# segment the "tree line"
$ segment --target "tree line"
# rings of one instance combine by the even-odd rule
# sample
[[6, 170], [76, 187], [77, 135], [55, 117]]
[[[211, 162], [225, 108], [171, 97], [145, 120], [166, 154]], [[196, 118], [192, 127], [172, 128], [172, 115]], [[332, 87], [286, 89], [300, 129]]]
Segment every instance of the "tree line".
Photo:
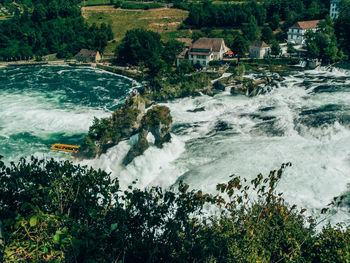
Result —
[[[311, 217], [305, 216], [305, 210], [286, 203], [276, 188], [284, 170], [289, 168], [290, 164], [283, 164], [281, 168], [270, 172], [266, 177], [261, 174], [249, 181], [233, 174], [227, 183], [217, 184], [217, 194], [213, 195], [190, 189], [188, 184], [180, 182], [176, 191], [167, 190], [157, 187], [142, 190], [132, 185], [128, 187], [120, 185], [118, 179], [113, 180], [106, 172], [76, 165], [68, 161], [42, 160], [33, 157], [27, 160], [22, 159], [17, 163], [6, 165], [0, 161], [0, 262], [7, 262], [254, 262], [346, 262], [350, 260], [349, 228], [326, 226], [319, 232], [314, 231], [317, 224]], [[208, 209], [217, 213], [208, 213]], [[339, 203], [341, 198], [334, 201]]]
[[260, 26], [268, 23], [275, 28], [279, 26], [278, 23], [283, 20], [289, 26], [290, 26], [299, 20], [310, 20], [323, 18], [328, 13], [329, 7], [328, 1], [322, 0], [315, 0], [311, 1], [307, 0], [298, 0], [294, 1], [284, 0], [268, 0], [263, 3], [252, 0], [244, 3], [230, 4], [214, 4], [210, 1], [205, 1], [202, 3], [192, 3], [188, 5], [189, 15], [185, 22], [187, 24], [195, 28], [208, 27], [238, 27], [249, 22], [250, 16], [254, 16]]
[[31, 1], [27, 0], [22, 6], [23, 10], [17, 9], [13, 18], [3, 21], [0, 28], [0, 60], [28, 59], [37, 56], [42, 56], [53, 53], [57, 53], [57, 57], [70, 57], [76, 54], [82, 48], [86, 48], [103, 51], [108, 41], [114, 37], [110, 26], [105, 24], [89, 26], [84, 20], [78, 7], [76, 0]]

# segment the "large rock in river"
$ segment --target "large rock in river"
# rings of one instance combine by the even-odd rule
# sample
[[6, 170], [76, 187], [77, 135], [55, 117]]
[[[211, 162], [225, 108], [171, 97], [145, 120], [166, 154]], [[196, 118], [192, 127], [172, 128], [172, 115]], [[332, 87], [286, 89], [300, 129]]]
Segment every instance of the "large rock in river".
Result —
[[143, 154], [145, 150], [149, 147], [147, 139], [147, 136], [149, 132], [154, 136], [155, 140], [155, 145], [160, 148], [162, 147], [164, 142], [169, 142], [171, 138], [170, 132], [172, 127], [172, 118], [170, 114], [170, 109], [165, 106], [155, 106], [147, 111], [147, 112], [143, 117], [141, 124], [140, 131], [138, 135], [138, 140], [132, 147], [127, 154], [123, 161], [123, 164], [126, 165], [130, 163], [136, 157]]

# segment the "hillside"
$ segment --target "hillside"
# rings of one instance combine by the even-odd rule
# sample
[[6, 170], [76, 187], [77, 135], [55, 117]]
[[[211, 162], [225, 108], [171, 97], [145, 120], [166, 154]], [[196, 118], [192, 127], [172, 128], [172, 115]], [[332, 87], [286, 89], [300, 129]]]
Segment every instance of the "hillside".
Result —
[[[82, 15], [91, 26], [94, 22], [98, 25], [102, 23], [111, 24], [114, 35], [114, 40], [118, 41], [124, 37], [127, 30], [138, 28], [142, 28], [154, 31], [160, 33], [165, 40], [169, 34], [176, 31], [177, 27], [188, 17], [188, 11], [177, 9], [164, 8], [144, 10], [139, 10], [117, 9], [112, 6], [106, 6], [96, 6], [82, 7]], [[104, 53], [110, 53], [115, 47], [116, 43], [109, 43]], [[180, 30], [177, 34], [181, 34]], [[182, 32], [182, 34], [186, 34], [186, 32]]]

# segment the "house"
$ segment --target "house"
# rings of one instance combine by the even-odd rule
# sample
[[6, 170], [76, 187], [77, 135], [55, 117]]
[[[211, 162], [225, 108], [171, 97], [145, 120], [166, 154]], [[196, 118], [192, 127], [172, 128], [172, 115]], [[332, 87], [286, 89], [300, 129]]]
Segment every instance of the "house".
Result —
[[254, 41], [249, 47], [249, 56], [252, 58], [262, 59], [266, 57], [270, 54], [270, 46], [268, 45], [263, 41]]
[[226, 46], [223, 38], [199, 38], [198, 40], [194, 42], [189, 52], [188, 53], [189, 60], [190, 60], [192, 64], [199, 64], [202, 66], [207, 66], [211, 60], [222, 60], [226, 52], [230, 49]]
[[331, 0], [330, 3], [330, 17], [333, 19], [337, 19], [339, 15], [339, 7], [340, 1], [338, 0]]
[[314, 20], [310, 21], [299, 21], [289, 28], [288, 33], [288, 42], [291, 43], [298, 45], [304, 45], [305, 41], [305, 37], [304, 36], [307, 31], [311, 30], [315, 33], [318, 28], [318, 25], [320, 21], [321, 20]]
[[184, 51], [180, 53], [177, 57], [177, 65], [182, 59], [187, 58], [193, 64], [198, 64], [202, 66], [207, 66], [211, 60], [221, 60], [224, 58], [224, 54], [230, 49], [226, 46], [223, 38], [200, 38], [191, 45], [188, 44]]
[[75, 55], [75, 57], [77, 61], [86, 63], [89, 62], [96, 62], [100, 61], [102, 57], [101, 56], [99, 52], [97, 51], [85, 49], [81, 49], [78, 54]]
[[178, 38], [177, 41], [184, 43], [184, 47], [185, 47], [183, 51], [179, 54], [178, 54], [176, 58], [177, 58], [176, 65], [179, 66], [182, 59], [188, 59], [188, 52], [192, 46], [192, 39], [190, 38]]

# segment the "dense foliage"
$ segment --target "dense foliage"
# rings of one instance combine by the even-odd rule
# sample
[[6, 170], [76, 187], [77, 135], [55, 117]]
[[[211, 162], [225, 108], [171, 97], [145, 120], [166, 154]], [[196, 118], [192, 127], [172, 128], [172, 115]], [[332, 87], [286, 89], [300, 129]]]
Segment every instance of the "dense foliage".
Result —
[[317, 58], [322, 59], [323, 62], [327, 63], [331, 63], [340, 60], [344, 58], [344, 54], [338, 48], [337, 41], [336, 37], [334, 33], [333, 23], [329, 17], [324, 21], [320, 21], [319, 28], [316, 32], [310, 31], [306, 32], [306, 44], [308, 51], [309, 56], [313, 58]]
[[173, 66], [176, 60], [176, 55], [180, 53], [183, 48], [183, 44], [175, 40], [171, 40], [165, 43], [161, 42], [161, 36], [155, 32], [142, 29], [136, 29], [134, 30], [128, 30], [115, 52], [116, 56], [119, 63], [144, 66], [148, 68], [149, 72], [152, 77], [167, 71]]
[[133, 135], [137, 133], [142, 115], [140, 108], [145, 107], [145, 102], [139, 95], [131, 98], [128, 98], [124, 105], [114, 111], [111, 117], [108, 118], [94, 119], [93, 124], [89, 129], [88, 135], [86, 136], [79, 152], [79, 154], [86, 158], [92, 158], [106, 152], [106, 150], [112, 146], [117, 145], [122, 140], [129, 139]]
[[187, 6], [190, 12], [188, 18], [185, 22], [189, 25], [198, 28], [205, 27], [240, 26], [244, 23], [249, 23], [250, 16], [254, 16], [260, 26], [266, 22], [272, 24], [275, 28], [279, 27], [278, 22], [282, 20], [286, 21], [288, 27], [289, 26], [298, 20], [307, 20], [323, 18], [328, 12], [329, 8], [329, 1], [325, 0], [297, 0], [293, 1], [285, 0], [267, 0], [262, 3], [255, 1], [239, 2], [235, 4], [220, 5], [211, 3], [211, 1], [205, 1], [202, 3], [193, 3]]
[[16, 9], [15, 17], [2, 22], [0, 29], [0, 60], [15, 60], [32, 58], [34, 56], [41, 56], [49, 54], [56, 53], [58, 57], [70, 57], [76, 54], [81, 48], [87, 48], [102, 51], [107, 44], [107, 41], [113, 38], [113, 34], [110, 27], [103, 24], [99, 27], [95, 25], [89, 27], [85, 22], [77, 5], [77, 0], [54, 0], [52, 1], [47, 0], [43, 1], [26, 1], [20, 8]]
[[350, 1], [348, 0], [342, 0], [340, 3], [340, 13], [338, 18], [335, 22], [335, 32], [342, 48], [350, 54], [350, 5]]
[[115, 4], [115, 8], [130, 9], [141, 9], [146, 10], [154, 8], [159, 8], [163, 7], [163, 5], [158, 3], [152, 2], [145, 3], [141, 2], [133, 2], [127, 1], [129, 2], [118, 0], [117, 0]]
[[[0, 219], [3, 223], [4, 238], [0, 256], [0, 261], [9, 262], [209, 262], [344, 262], [350, 261], [349, 246], [350, 231], [328, 226], [318, 234], [314, 232], [315, 223], [303, 215], [304, 209], [298, 211], [294, 205], [290, 207], [275, 189], [283, 171], [289, 164], [283, 165], [281, 169], [272, 171], [265, 177], [260, 174], [250, 182], [238, 176], [231, 176], [229, 183], [217, 185], [218, 194], [214, 196], [205, 194], [200, 191], [189, 190], [189, 186], [180, 182], [176, 192], [154, 187], [144, 190], [129, 186], [126, 190], [122, 190], [117, 179], [113, 180], [103, 171], [74, 165], [68, 161], [40, 160], [32, 157], [30, 161], [23, 159], [8, 166], [0, 161]], [[207, 210], [216, 211], [208, 214]]]

